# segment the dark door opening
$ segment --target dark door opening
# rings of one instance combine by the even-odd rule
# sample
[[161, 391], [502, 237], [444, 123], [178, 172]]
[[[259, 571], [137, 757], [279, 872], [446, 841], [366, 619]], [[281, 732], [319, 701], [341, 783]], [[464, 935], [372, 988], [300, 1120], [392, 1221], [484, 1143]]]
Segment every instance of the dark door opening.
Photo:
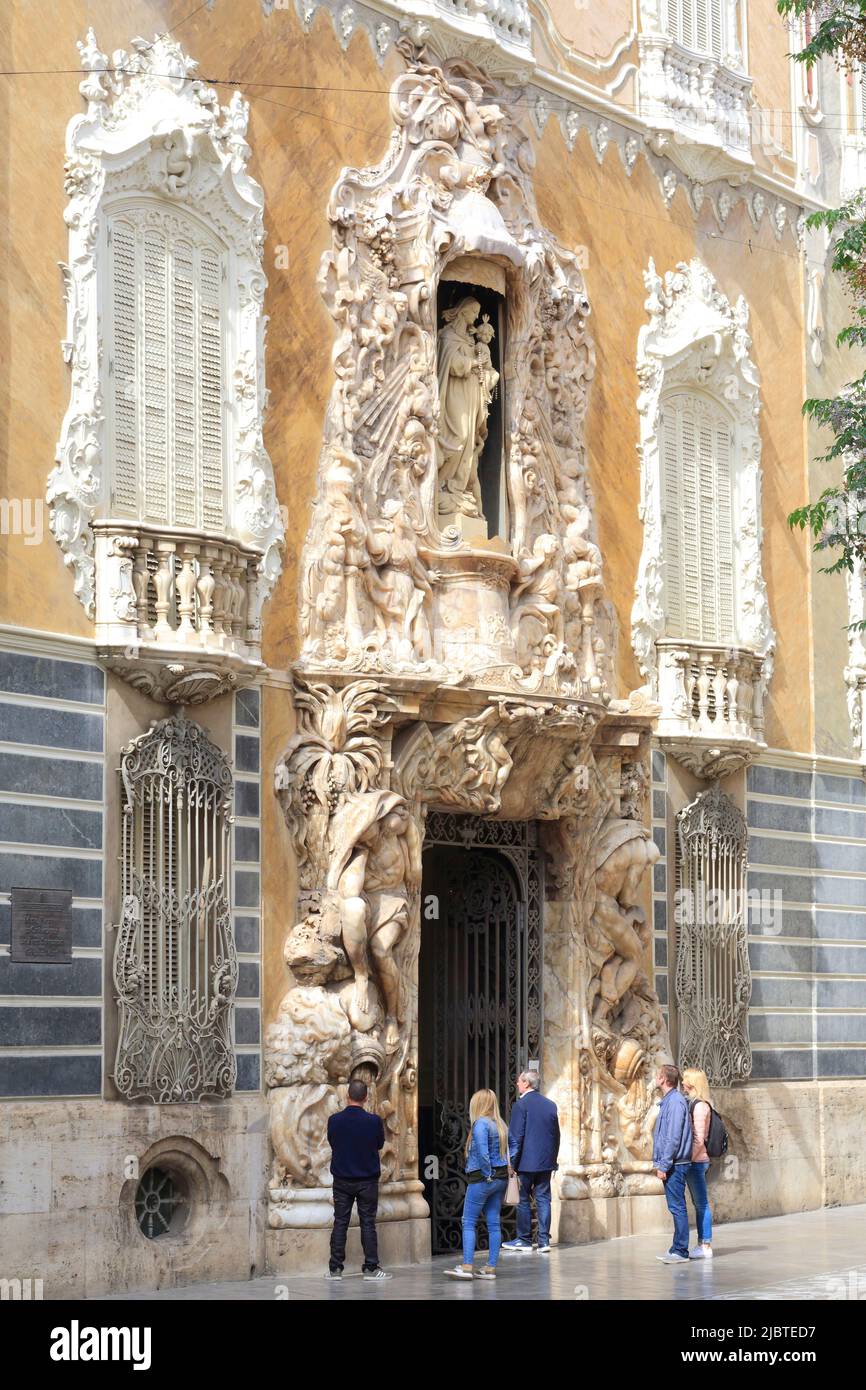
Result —
[[[505, 1122], [509, 1118], [517, 1072], [539, 1056], [541, 1011], [540, 888], [533, 826], [432, 813], [429, 819], [423, 869], [421, 950], [419, 976], [419, 1111], [420, 1171], [431, 1212], [433, 1253], [457, 1251], [461, 1245], [461, 1216], [465, 1186], [464, 1153], [469, 1127], [469, 1100], [474, 1091], [484, 1088], [495, 1090]], [[516, 840], [515, 852], [502, 853], [492, 844], [470, 846], [471, 829], [483, 825], [487, 841], [510, 828]], [[504, 1207], [502, 1224], [507, 1235], [513, 1234], [514, 1208]], [[458, 843], [429, 843], [437, 831]], [[486, 1248], [486, 1230], [479, 1229], [479, 1248]]]

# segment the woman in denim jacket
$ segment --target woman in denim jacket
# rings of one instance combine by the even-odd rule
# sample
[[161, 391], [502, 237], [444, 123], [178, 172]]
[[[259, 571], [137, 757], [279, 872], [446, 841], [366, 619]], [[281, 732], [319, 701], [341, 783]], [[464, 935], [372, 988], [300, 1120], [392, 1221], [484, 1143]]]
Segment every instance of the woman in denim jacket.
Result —
[[[449, 1277], [470, 1280], [474, 1278], [495, 1279], [501, 1240], [500, 1211], [507, 1186], [508, 1168], [508, 1140], [507, 1129], [501, 1117], [495, 1092], [488, 1090], [479, 1090], [471, 1097], [469, 1110], [471, 1126], [466, 1145], [466, 1165], [467, 1182], [462, 1219], [463, 1249], [463, 1264], [444, 1272]], [[487, 1225], [489, 1241], [488, 1263], [476, 1272], [473, 1267], [478, 1219], [483, 1215]]]

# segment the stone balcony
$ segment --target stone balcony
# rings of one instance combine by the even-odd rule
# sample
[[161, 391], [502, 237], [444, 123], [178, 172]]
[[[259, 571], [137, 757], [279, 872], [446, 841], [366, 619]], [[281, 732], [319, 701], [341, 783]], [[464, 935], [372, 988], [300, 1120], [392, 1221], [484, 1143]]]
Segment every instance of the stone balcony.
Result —
[[639, 34], [638, 113], [648, 126], [647, 140], [654, 152], [666, 155], [691, 178], [701, 183], [720, 178], [745, 180], [752, 168], [750, 111], [752, 79], [742, 72], [737, 72], [713, 56], [694, 52], [662, 34]]
[[201, 533], [120, 521], [97, 520], [92, 523], [95, 540], [96, 584], [96, 640], [100, 661], [153, 699], [174, 704], [196, 704], [250, 683], [262, 672], [260, 553], [233, 541]]
[[723, 777], [748, 764], [765, 745], [764, 734], [765, 659], [748, 650], [672, 639], [658, 640], [658, 699], [661, 709], [656, 732], [662, 746], [691, 771], [703, 777]]
[[527, 0], [398, 0], [398, 7], [409, 16], [424, 21], [434, 29], [440, 26], [473, 40], [495, 44], [500, 57], [510, 58], [531, 64], [534, 59], [532, 47], [532, 23]]

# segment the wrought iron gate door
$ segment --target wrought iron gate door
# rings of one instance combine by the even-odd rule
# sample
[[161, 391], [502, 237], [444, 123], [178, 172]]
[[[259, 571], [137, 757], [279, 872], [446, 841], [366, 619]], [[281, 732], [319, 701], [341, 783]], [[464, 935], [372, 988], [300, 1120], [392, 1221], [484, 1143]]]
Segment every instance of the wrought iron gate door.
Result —
[[[505, 1119], [509, 1116], [517, 1072], [539, 1056], [542, 1023], [541, 888], [536, 828], [533, 823], [499, 822], [434, 812], [428, 816], [425, 840], [420, 983], [420, 1110], [422, 1169], [431, 1208], [433, 1253], [459, 1249], [461, 1242], [461, 1215], [465, 1186], [464, 1151], [469, 1125], [469, 1100], [474, 1090], [494, 1089]], [[513, 1223], [513, 1210], [504, 1208], [503, 1219]]]

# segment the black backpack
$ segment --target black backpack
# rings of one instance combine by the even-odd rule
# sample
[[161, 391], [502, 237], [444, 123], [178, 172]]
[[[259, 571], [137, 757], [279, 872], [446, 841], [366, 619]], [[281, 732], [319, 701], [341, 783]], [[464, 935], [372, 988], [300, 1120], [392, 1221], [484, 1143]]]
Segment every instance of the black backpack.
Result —
[[[710, 1122], [705, 1144], [706, 1151], [710, 1158], [718, 1158], [724, 1155], [728, 1150], [728, 1134], [723, 1120], [710, 1104]], [[693, 1121], [693, 1110], [701, 1098], [697, 1098], [689, 1103], [690, 1117]]]

